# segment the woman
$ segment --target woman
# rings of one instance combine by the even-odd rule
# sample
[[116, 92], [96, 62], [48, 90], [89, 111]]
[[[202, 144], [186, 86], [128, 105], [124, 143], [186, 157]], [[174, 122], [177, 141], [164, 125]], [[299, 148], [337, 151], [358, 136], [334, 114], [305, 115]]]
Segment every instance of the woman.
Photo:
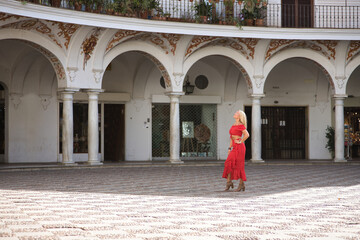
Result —
[[246, 151], [244, 142], [249, 136], [247, 129], [246, 131], [247, 126], [247, 122], [246, 115], [243, 111], [239, 110], [234, 114], [233, 118], [235, 119], [235, 123], [230, 129], [230, 146], [228, 149], [228, 156], [225, 162], [224, 172], [222, 177], [227, 179], [226, 187], [225, 191], [228, 191], [229, 189], [234, 187], [232, 180], [236, 180], [241, 179], [238, 188], [234, 191], [245, 191], [244, 181], [246, 181], [245, 166], [245, 153]]

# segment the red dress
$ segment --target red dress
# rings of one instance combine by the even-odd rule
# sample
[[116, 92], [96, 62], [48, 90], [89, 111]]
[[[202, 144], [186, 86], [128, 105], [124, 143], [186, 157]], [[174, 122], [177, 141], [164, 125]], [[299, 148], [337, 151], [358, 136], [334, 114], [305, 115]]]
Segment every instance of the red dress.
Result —
[[[245, 145], [244, 143], [238, 144], [233, 141], [235, 140], [232, 140], [232, 145], [233, 149], [232, 150], [229, 154], [225, 162], [225, 165], [223, 174], [222, 178], [227, 178], [228, 174], [231, 173], [231, 180], [236, 180], [241, 179], [246, 182], [245, 165], [245, 154], [246, 150]], [[230, 129], [229, 133], [231, 134], [229, 135], [236, 135], [241, 136], [243, 135], [242, 131], [246, 129], [244, 125], [233, 125]]]

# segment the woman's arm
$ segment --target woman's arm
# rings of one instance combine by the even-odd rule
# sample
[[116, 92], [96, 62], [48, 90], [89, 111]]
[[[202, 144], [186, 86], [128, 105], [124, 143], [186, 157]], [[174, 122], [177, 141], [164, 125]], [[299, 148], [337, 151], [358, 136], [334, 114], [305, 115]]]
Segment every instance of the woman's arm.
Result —
[[228, 153], [231, 151], [232, 147], [232, 137], [230, 135], [230, 147], [228, 149]]
[[243, 137], [240, 142], [240, 143], [244, 143], [247, 138], [249, 138], [250, 135], [249, 134], [247, 130], [246, 129], [242, 131], [243, 133]]

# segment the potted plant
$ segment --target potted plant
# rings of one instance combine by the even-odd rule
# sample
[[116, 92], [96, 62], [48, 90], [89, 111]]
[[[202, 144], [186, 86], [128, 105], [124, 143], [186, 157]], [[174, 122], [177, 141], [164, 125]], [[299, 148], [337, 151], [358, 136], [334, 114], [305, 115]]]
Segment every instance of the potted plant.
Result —
[[262, 1], [258, 1], [255, 5], [254, 12], [254, 16], [256, 24], [256, 26], [264, 26], [264, 20], [266, 16], [267, 12], [267, 2], [264, 0], [260, 0]]
[[335, 131], [333, 127], [327, 126], [326, 130], [326, 134], [327, 142], [325, 147], [328, 149], [331, 154], [332, 158], [334, 158], [335, 154]]
[[194, 7], [196, 12], [195, 17], [199, 22], [200, 19], [200, 21], [205, 23], [211, 18], [212, 12], [212, 4], [209, 3], [203, 0], [200, 0]]
[[234, 12], [234, 4], [235, 0], [224, 0], [225, 10], [225, 20], [228, 24], [233, 22]]

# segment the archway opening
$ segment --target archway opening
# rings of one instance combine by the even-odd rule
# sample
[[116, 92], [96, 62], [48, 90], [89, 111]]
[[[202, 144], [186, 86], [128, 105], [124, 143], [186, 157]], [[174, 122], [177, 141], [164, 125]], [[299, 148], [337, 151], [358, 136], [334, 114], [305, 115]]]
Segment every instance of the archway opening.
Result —
[[325, 147], [326, 145], [325, 131], [327, 127], [332, 125], [331, 85], [329, 77], [325, 70], [317, 63], [309, 59], [296, 57], [285, 60], [276, 65], [269, 74], [266, 80], [264, 89], [265, 97], [262, 101], [261, 116], [262, 114], [262, 159], [324, 159], [331, 158], [330, 154]]
[[27, 41], [12, 39], [0, 40], [0, 78], [3, 83], [1, 91], [1, 108], [2, 110], [0, 123], [1, 131], [1, 147], [4, 154], [4, 158], [3, 162], [9, 163], [32, 162], [56, 162], [58, 150], [58, 116], [57, 111], [58, 107], [57, 96], [57, 77], [53, 66], [46, 55], [41, 51], [41, 47], [36, 48], [34, 44]]
[[356, 159], [360, 159], [360, 80], [359, 82], [360, 76], [360, 66], [358, 66], [353, 72], [350, 77], [347, 83], [347, 87], [346, 92], [348, 96], [344, 101], [344, 121], [345, 127], [344, 125], [345, 131], [345, 157], [349, 160]]

